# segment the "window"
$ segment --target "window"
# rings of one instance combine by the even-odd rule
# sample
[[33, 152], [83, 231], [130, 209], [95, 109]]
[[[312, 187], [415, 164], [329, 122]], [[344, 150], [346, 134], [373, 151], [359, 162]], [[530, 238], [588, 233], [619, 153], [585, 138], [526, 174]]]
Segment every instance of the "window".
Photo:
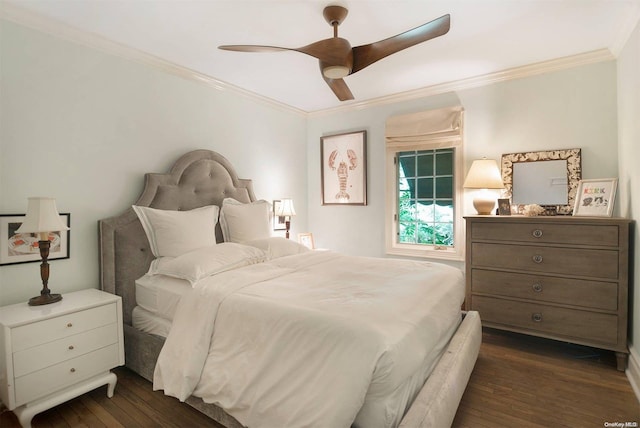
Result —
[[[394, 128], [393, 117], [387, 123], [387, 253], [400, 255], [454, 259], [459, 260], [463, 255], [462, 219], [460, 214], [462, 187], [462, 142], [461, 117], [462, 111], [458, 108], [453, 116], [447, 116], [447, 121], [453, 117], [457, 125], [444, 127], [444, 132], [431, 133], [415, 135], [397, 135], [398, 127]], [[434, 112], [441, 115], [441, 110], [422, 113], [417, 115], [422, 127], [428, 126], [423, 123], [433, 117]], [[404, 125], [412, 122], [402, 115]], [[415, 131], [415, 126], [404, 127]]]

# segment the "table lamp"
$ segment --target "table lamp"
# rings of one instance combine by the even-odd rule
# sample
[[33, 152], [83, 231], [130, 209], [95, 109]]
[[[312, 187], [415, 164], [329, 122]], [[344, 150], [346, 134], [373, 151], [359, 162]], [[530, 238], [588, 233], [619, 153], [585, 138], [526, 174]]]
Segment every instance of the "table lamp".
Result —
[[296, 215], [294, 205], [292, 199], [282, 199], [276, 211], [276, 215], [281, 217], [285, 217], [286, 238], [289, 239], [290, 233], [289, 234], [290, 226], [290, 218]]
[[503, 189], [504, 186], [496, 160], [483, 158], [473, 162], [462, 187], [469, 189], [479, 189], [474, 196], [473, 205], [479, 215], [488, 215], [492, 213], [496, 203], [497, 197], [488, 189]]
[[49, 234], [52, 232], [58, 232], [70, 230], [61, 219], [56, 207], [55, 199], [44, 197], [30, 197], [28, 200], [28, 206], [26, 216], [24, 221], [15, 233], [38, 233], [38, 243], [42, 262], [40, 269], [43, 286], [39, 296], [31, 298], [28, 303], [32, 306], [49, 304], [62, 300], [61, 294], [51, 294], [48, 287], [49, 271], [49, 265], [47, 261], [49, 255], [50, 245]]

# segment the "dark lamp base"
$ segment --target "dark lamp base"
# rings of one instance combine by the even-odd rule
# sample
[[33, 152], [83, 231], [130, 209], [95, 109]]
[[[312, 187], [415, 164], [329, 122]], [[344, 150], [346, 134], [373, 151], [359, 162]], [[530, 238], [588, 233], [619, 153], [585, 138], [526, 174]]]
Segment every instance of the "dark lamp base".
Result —
[[61, 294], [41, 294], [40, 296], [34, 297], [29, 300], [28, 303], [31, 306], [35, 306], [44, 305], [57, 302], [63, 299]]

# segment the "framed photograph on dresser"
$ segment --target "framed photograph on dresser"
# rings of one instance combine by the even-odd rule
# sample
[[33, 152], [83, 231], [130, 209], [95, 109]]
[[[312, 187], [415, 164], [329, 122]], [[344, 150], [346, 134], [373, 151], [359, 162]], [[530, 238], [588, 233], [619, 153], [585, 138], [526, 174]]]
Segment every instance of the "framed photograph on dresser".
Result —
[[617, 184], [618, 179], [612, 178], [607, 179], [589, 179], [581, 180], [578, 186], [573, 214], [575, 216], [585, 216], [608, 217], [612, 216], [615, 199]]

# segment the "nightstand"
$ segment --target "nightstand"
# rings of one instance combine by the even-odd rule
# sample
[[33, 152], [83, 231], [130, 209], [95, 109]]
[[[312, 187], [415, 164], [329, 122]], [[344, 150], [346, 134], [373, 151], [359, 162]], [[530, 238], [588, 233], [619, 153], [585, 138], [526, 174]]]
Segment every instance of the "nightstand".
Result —
[[34, 415], [106, 384], [108, 398], [113, 396], [117, 378], [110, 370], [124, 364], [124, 353], [121, 297], [95, 289], [88, 289], [64, 294], [62, 301], [42, 306], [28, 306], [26, 302], [0, 308], [0, 399], [9, 410], [13, 410], [23, 427], [28, 427]]

